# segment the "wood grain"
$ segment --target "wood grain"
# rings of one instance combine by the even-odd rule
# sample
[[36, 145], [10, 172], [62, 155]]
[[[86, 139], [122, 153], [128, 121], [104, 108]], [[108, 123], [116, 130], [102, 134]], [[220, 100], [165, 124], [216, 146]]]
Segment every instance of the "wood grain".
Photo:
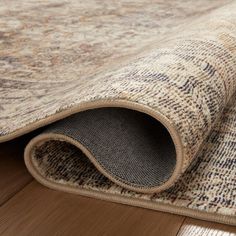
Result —
[[25, 185], [31, 181], [32, 179], [25, 166], [23, 160], [23, 153], [24, 147], [29, 139], [29, 136], [25, 136], [24, 138], [19, 139], [5, 143], [0, 144], [0, 190], [1, 188], [0, 195], [0, 205], [2, 204], [10, 198], [17, 192], [22, 189]]
[[23, 158], [23, 151], [26, 144], [35, 133], [10, 142], [0, 145], [0, 205], [0, 235], [6, 236], [37, 235], [64, 235], [93, 235], [97, 236], [102, 235], [136, 235], [145, 235], [170, 236], [174, 235], [183, 236], [231, 236], [236, 235], [236, 227], [223, 225], [210, 222], [197, 220], [186, 217], [180, 216], [124, 205], [93, 199], [51, 190], [39, 184], [31, 178], [24, 165]]
[[197, 235], [202, 236], [235, 236], [236, 234], [236, 227], [232, 226], [224, 225], [211, 222], [204, 221], [188, 218], [186, 218], [178, 234], [178, 236], [193, 236]]
[[[90, 235], [163, 235], [176, 235], [184, 219], [184, 217], [128, 206], [83, 197], [50, 190], [35, 182], [33, 182], [13, 198], [0, 209], [0, 235]], [[21, 230], [19, 233], [19, 227]]]

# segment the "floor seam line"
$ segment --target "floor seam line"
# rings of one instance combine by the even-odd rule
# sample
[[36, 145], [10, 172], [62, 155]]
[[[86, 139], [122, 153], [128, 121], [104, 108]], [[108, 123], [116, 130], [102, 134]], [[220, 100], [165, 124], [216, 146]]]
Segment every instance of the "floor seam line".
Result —
[[178, 236], [181, 229], [184, 223], [188, 217], [185, 217], [182, 222], [176, 234], [176, 236]]
[[31, 179], [31, 180], [22, 186], [22, 188], [21, 188], [16, 192], [12, 195], [10, 196], [5, 200], [1, 203], [0, 204], [0, 208], [4, 206], [6, 204], [17, 195], [31, 183], [33, 182], [33, 179]]

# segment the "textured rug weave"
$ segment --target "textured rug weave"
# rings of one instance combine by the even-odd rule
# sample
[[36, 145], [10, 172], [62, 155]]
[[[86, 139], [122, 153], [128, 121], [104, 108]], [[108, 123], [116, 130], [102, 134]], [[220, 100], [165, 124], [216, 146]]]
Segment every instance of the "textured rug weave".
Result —
[[236, 2], [228, 0], [202, 1], [141, 0], [137, 1], [124, 0], [120, 1], [105, 0], [71, 1], [58, 0], [0, 1], [0, 141], [4, 142], [44, 126], [42, 133], [32, 139], [25, 149], [25, 163], [32, 175], [41, 183], [51, 188], [105, 200], [163, 211], [227, 224], [236, 225]]

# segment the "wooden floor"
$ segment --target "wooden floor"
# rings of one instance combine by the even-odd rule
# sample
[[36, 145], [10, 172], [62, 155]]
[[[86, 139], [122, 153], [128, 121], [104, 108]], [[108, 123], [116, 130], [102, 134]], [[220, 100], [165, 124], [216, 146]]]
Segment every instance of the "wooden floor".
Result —
[[118, 236], [127, 235], [146, 235], [164, 236], [169, 235], [185, 235], [187, 236], [196, 235], [205, 236], [236, 235], [236, 227], [196, 220], [186, 217], [169, 214], [145, 209], [107, 202], [51, 190], [34, 181], [25, 168], [23, 160], [23, 151], [26, 144], [32, 135], [32, 134], [4, 144], [0, 144], [0, 235], [10, 235], [14, 236], [29, 235], [41, 235], [45, 236], [62, 235], [95, 235]]

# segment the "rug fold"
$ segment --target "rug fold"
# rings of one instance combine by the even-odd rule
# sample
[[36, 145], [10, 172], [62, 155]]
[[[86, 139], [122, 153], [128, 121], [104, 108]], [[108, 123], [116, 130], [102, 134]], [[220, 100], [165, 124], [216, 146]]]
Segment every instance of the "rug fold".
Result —
[[[102, 18], [105, 13], [100, 11], [101, 23], [95, 27], [101, 35], [102, 41], [96, 42], [95, 33], [90, 35], [91, 44], [81, 43], [77, 52], [77, 41], [73, 41], [76, 28], [64, 25], [64, 15], [56, 22], [48, 22], [52, 31], [44, 32], [44, 36], [52, 34], [55, 38], [48, 40], [56, 45], [50, 45], [50, 57], [45, 48], [38, 50], [36, 67], [31, 65], [25, 51], [23, 58], [5, 60], [13, 65], [11, 71], [6, 65], [6, 77], [1, 80], [1, 88], [5, 96], [2, 104], [13, 99], [17, 105], [11, 110], [7, 104], [1, 117], [1, 139], [5, 141], [40, 127], [45, 126], [41, 134], [32, 139], [25, 149], [25, 158], [26, 166], [34, 177], [44, 185], [56, 189], [123, 203], [234, 225], [236, 224], [236, 147], [235, 142], [236, 130], [235, 126], [236, 116], [235, 104], [236, 84], [236, 3], [229, 1], [216, 3], [205, 3], [207, 9], [184, 16], [185, 20], [178, 16], [193, 8], [181, 4], [184, 10], [173, 16], [172, 21], [163, 18], [163, 25], [158, 26], [160, 37], [151, 33], [157, 26], [150, 25], [156, 17], [148, 5], [137, 6], [137, 12], [130, 6], [123, 5], [125, 16], [137, 20], [141, 9], [148, 15], [147, 26], [142, 22], [134, 28], [131, 23], [128, 30], [123, 23], [122, 11], [109, 18], [116, 32], [124, 32], [112, 40], [106, 42], [107, 32], [102, 27], [108, 27]], [[81, 40], [81, 35], [96, 24], [93, 18], [87, 21], [87, 15], [80, 18], [84, 23], [84, 31], [79, 32], [77, 40]], [[72, 0], [69, 12], [75, 17], [73, 7], [87, 7]], [[130, 46], [129, 40], [123, 42], [125, 35], [131, 35], [134, 40]], [[50, 9], [44, 13], [50, 16], [54, 14]], [[29, 81], [17, 79], [29, 76]], [[39, 63], [41, 59], [44, 64], [42, 71]], [[18, 99], [12, 95], [18, 90]], [[31, 45], [35, 45], [33, 40], [27, 39]], [[143, 42], [138, 48], [135, 42]], [[164, 33], [167, 24], [170, 30]], [[51, 27], [59, 26], [54, 32]], [[27, 9], [33, 15], [34, 9]], [[48, 59], [52, 65], [47, 67]], [[61, 30], [63, 36], [57, 33]], [[133, 9], [132, 14], [128, 9]], [[175, 22], [180, 22], [178, 27]], [[104, 49], [104, 41], [107, 45]]]

